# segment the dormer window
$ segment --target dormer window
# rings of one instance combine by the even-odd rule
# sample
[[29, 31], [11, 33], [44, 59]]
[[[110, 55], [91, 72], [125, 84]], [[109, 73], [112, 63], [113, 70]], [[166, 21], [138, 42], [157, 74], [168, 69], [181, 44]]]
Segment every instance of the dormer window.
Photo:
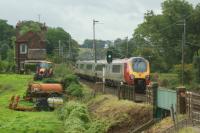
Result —
[[27, 45], [25, 44], [20, 44], [20, 54], [26, 54], [27, 52]]

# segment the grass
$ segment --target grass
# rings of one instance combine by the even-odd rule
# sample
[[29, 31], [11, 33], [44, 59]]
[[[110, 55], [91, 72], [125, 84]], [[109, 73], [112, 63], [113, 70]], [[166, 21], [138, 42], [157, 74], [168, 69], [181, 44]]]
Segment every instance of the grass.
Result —
[[189, 127], [187, 127], [182, 129], [177, 133], [199, 133], [197, 132], [193, 129], [194, 128]]
[[152, 117], [152, 107], [149, 105], [145, 104], [141, 104], [135, 103], [131, 101], [125, 100], [118, 100], [118, 98], [114, 96], [110, 95], [100, 95], [95, 98], [91, 100], [88, 104], [89, 110], [94, 118], [98, 120], [105, 121], [105, 122], [107, 125], [106, 129], [114, 131], [121, 130], [123, 131], [121, 132], [127, 132], [132, 126], [136, 127], [149, 121]]
[[[7, 74], [0, 74], [0, 132], [3, 133], [62, 133], [63, 131], [63, 126], [61, 121], [57, 119], [57, 117], [54, 112], [26, 112], [16, 111], [8, 109], [9, 100], [12, 95], [19, 95], [22, 97], [24, 93], [26, 90], [28, 82], [32, 81], [32, 75], [27, 75]], [[30, 103], [21, 103], [27, 105]]]
[[[172, 126], [174, 123], [171, 117], [170, 116], [163, 119], [154, 125], [149, 129], [144, 133], [149, 133], [160, 132]], [[178, 119], [179, 121], [184, 119], [187, 117], [184, 115], [178, 115]]]
[[155, 79], [155, 75], [158, 75], [158, 79], [157, 83], [158, 82], [160, 86], [165, 87], [169, 89], [174, 89], [180, 85], [179, 79], [178, 78], [178, 74], [170, 73], [152, 73], [151, 75], [151, 79], [152, 81], [156, 81]]

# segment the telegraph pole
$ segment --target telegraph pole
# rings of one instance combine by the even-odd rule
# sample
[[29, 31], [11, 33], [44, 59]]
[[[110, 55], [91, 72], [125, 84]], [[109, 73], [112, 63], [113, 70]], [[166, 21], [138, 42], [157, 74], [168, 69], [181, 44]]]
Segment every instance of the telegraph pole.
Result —
[[182, 85], [184, 85], [184, 48], [186, 40], [186, 21], [184, 18], [183, 23], [184, 30], [183, 28], [184, 32], [183, 30], [183, 35], [182, 48]]
[[97, 63], [96, 50], [95, 37], [95, 23], [100, 22], [98, 21], [93, 19], [93, 45], [94, 55], [94, 59], [95, 63]]
[[69, 59], [71, 59], [71, 45], [70, 42], [71, 44], [71, 39], [69, 35]]
[[127, 43], [126, 52], [127, 53], [126, 56], [128, 59], [128, 35], [126, 38], [126, 45]]
[[182, 53], [181, 64], [182, 64], [181, 67], [182, 65], [181, 76], [181, 84], [184, 85], [184, 55], [185, 53], [184, 48], [186, 41], [186, 21], [185, 18], [182, 22], [181, 20], [181, 24], [176, 24], [179, 25], [183, 26], [182, 40], [181, 49]]

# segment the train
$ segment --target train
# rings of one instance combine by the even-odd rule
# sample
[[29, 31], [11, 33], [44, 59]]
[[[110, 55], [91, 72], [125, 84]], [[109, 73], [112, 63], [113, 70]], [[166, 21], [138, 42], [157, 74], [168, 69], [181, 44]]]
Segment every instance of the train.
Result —
[[116, 59], [111, 62], [113, 63], [108, 64], [106, 60], [98, 60], [96, 64], [94, 61], [77, 61], [76, 66], [76, 74], [81, 78], [87, 79], [88, 80], [95, 81], [102, 80], [103, 76], [103, 67], [105, 71], [105, 76], [104, 74], [106, 84], [113, 86], [118, 86], [116, 85], [123, 84], [134, 85], [136, 89], [136, 91], [140, 92], [144, 92], [146, 88], [146, 85], [150, 84], [150, 66], [149, 61], [142, 57], [133, 57], [129, 58], [121, 59]]

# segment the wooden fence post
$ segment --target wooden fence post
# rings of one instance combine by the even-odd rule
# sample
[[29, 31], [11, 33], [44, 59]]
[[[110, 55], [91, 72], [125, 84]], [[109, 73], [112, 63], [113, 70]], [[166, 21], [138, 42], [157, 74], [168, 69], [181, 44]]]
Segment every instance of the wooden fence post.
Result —
[[177, 112], [181, 114], [186, 114], [186, 88], [183, 86], [179, 87], [177, 87]]
[[152, 85], [153, 99], [152, 98], [153, 110], [153, 118], [156, 118], [157, 116], [157, 97], [158, 83], [156, 82], [155, 81]]

